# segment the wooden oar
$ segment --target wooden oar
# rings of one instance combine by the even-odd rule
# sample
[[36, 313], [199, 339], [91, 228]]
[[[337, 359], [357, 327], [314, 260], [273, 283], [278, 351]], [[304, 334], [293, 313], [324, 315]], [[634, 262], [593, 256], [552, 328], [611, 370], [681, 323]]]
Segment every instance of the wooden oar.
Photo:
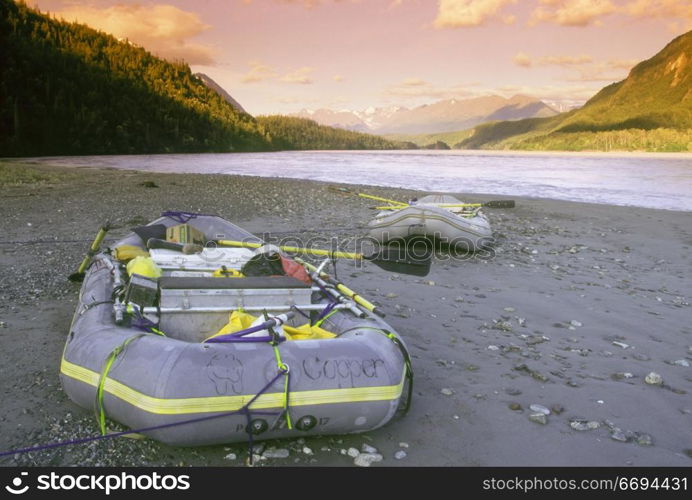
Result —
[[85, 272], [92, 258], [99, 250], [102, 242], [110, 228], [110, 224], [108, 223], [101, 227], [90, 247], [87, 253], [76, 272], [69, 275], [68, 280], [75, 282], [80, 282], [84, 280]]
[[[339, 258], [368, 261], [387, 271], [418, 276], [427, 276], [430, 269], [433, 252], [427, 248], [422, 255], [409, 255], [407, 247], [397, 246], [380, 246], [373, 254], [367, 255], [359, 253], [355, 253], [318, 249], [305, 248], [288, 246], [278, 246], [282, 251], [292, 253], [302, 253], [333, 258]], [[247, 242], [228, 240], [216, 240], [217, 245], [245, 248], [259, 248], [265, 245], [264, 243]]]

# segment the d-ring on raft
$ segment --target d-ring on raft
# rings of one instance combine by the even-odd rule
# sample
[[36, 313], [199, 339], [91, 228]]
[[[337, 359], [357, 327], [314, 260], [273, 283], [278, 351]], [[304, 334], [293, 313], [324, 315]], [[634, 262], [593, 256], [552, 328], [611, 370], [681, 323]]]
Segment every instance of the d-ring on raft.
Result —
[[[60, 373], [63, 389], [76, 404], [97, 412], [103, 433], [109, 418], [132, 428], [166, 427], [145, 431], [146, 436], [171, 445], [189, 446], [244, 441], [250, 432], [253, 439], [269, 439], [318, 434], [338, 434], [369, 431], [388, 423], [400, 407], [409, 405], [412, 376], [409, 358], [403, 340], [363, 299], [356, 301], [340, 290], [347, 289], [307, 263], [304, 270], [313, 278], [301, 281], [291, 276], [211, 277], [213, 269], [236, 270], [257, 253], [246, 248], [208, 249], [194, 256], [164, 249], [151, 250], [149, 255], [163, 275], [152, 281], [155, 303], [138, 303], [124, 263], [119, 258], [119, 250], [133, 247], [146, 256], [146, 241], [135, 232], [94, 256], [86, 273], [61, 362]], [[204, 234], [206, 241], [223, 239], [262, 243], [256, 236], [217, 216], [186, 214], [183, 220], [174, 214], [157, 219], [144, 228], [170, 227], [185, 221]], [[258, 316], [255, 326], [211, 337], [229, 322], [235, 318]], [[308, 321], [303, 315], [310, 317], [306, 336], [288, 334], [290, 329]], [[168, 424], [225, 413], [229, 415], [177, 426]], [[334, 335], [310, 336], [316, 326]]]

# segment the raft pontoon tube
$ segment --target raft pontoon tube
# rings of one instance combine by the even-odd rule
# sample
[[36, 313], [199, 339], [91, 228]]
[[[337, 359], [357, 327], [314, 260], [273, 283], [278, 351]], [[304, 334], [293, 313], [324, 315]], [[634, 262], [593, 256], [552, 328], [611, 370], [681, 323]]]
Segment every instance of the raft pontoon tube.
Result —
[[[186, 446], [236, 442], [249, 439], [267, 439], [322, 434], [338, 434], [369, 431], [388, 423], [402, 403], [409, 403], [412, 373], [406, 347], [397, 333], [383, 319], [357, 303], [312, 272], [319, 282], [308, 285], [289, 277], [207, 278], [209, 271], [222, 265], [236, 269], [256, 253], [243, 248], [214, 254], [190, 256], [168, 250], [150, 251], [164, 273], [154, 286], [160, 300], [154, 306], [142, 307], [124, 302], [128, 276], [123, 264], [113, 257], [115, 248], [129, 244], [146, 250], [146, 243], [134, 232], [109, 249], [94, 256], [86, 274], [62, 358], [60, 376], [65, 393], [79, 406], [96, 411], [105, 434], [107, 417], [133, 429], [150, 428], [143, 434], [168, 444]], [[203, 342], [209, 335], [225, 325], [232, 310], [279, 319], [295, 326], [306, 321], [301, 315], [307, 315], [323, 329], [337, 336], [328, 339], [284, 340], [272, 329], [269, 341], [247, 336], [225, 336], [229, 341]], [[210, 240], [227, 239], [261, 242], [257, 237], [217, 216], [188, 214], [189, 222]], [[167, 215], [148, 224], [171, 226], [181, 221]], [[183, 425], [170, 425], [188, 420], [196, 422]]]
[[462, 202], [450, 195], [429, 195], [409, 204], [402, 204], [380, 212], [367, 225], [368, 236], [382, 243], [395, 240], [419, 237], [440, 242], [460, 250], [476, 251], [492, 245], [493, 240], [492, 231], [488, 220], [479, 208], [470, 210], [462, 206]]

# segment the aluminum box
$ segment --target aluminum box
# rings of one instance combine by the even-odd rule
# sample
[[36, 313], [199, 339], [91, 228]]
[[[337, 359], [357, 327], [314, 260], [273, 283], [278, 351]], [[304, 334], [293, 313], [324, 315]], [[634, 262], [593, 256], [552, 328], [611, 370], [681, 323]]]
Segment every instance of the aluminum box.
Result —
[[269, 312], [285, 312], [292, 305], [311, 305], [312, 288], [298, 280], [289, 276], [230, 278], [183, 277], [165, 277], [159, 278], [161, 316], [158, 327], [169, 336], [191, 342], [200, 342], [214, 334], [226, 324], [232, 311], [241, 308], [255, 315], [260, 315], [265, 308]]

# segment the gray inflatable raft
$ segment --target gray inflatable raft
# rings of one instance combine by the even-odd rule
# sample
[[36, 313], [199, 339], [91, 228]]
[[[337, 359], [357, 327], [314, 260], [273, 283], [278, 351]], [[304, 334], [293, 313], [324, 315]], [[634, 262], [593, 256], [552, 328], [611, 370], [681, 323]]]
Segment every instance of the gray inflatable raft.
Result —
[[492, 232], [488, 219], [480, 210], [474, 210], [470, 212], [462, 207], [449, 206], [463, 204], [459, 199], [449, 195], [428, 195], [402, 208], [394, 210], [384, 210], [378, 213], [367, 225], [368, 235], [380, 242], [386, 242], [403, 238], [414, 237], [421, 237], [442, 242], [460, 250], [476, 251], [492, 245], [493, 239]]
[[[78, 405], [133, 429], [146, 429], [143, 434], [168, 444], [188, 446], [244, 441], [251, 432], [254, 439], [262, 439], [362, 432], [378, 428], [391, 420], [399, 407], [410, 400], [411, 374], [407, 351], [399, 335], [381, 318], [340, 293], [335, 287], [323, 280], [321, 287], [307, 285], [291, 277], [213, 278], [205, 276], [213, 267], [237, 267], [253, 253], [239, 248], [236, 253], [206, 258], [168, 251], [150, 253], [164, 273], [157, 281], [157, 305], [143, 308], [124, 300], [128, 274], [109, 249], [95, 256], [86, 274], [61, 361], [60, 376], [65, 393]], [[266, 310], [270, 316], [297, 310], [314, 317], [330, 305], [332, 312], [320, 326], [336, 335], [335, 339], [283, 340], [274, 345], [268, 341], [211, 343], [202, 340], [227, 322], [231, 311], [241, 309], [256, 316]], [[260, 242], [256, 237], [220, 217], [199, 215], [188, 222], [211, 239], [230, 239]], [[112, 246], [135, 245], [145, 249], [144, 242], [134, 233]], [[168, 216], [149, 223], [170, 226], [180, 223]], [[297, 314], [286, 324], [307, 322]]]

